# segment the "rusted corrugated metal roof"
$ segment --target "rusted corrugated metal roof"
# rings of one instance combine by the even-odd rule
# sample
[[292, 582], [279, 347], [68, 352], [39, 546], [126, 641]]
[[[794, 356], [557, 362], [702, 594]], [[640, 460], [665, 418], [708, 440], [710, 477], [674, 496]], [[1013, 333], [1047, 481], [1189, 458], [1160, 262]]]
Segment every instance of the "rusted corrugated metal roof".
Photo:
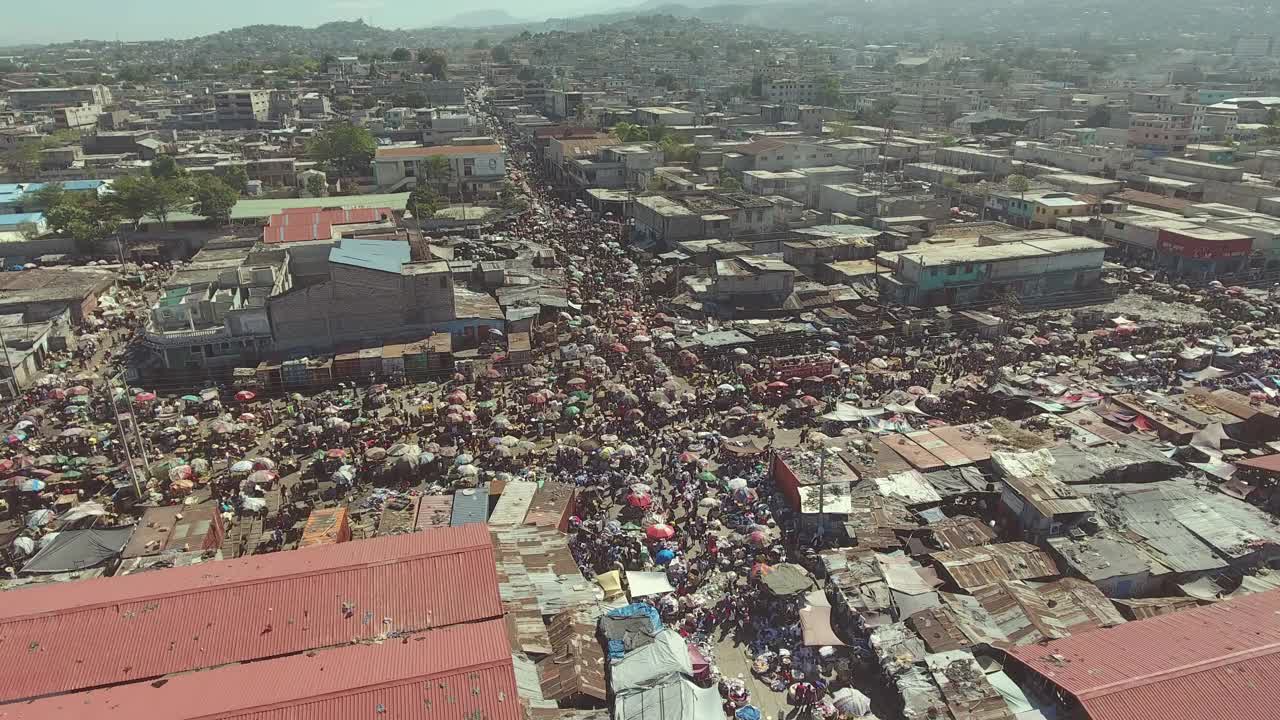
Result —
[[418, 530], [439, 527], [446, 527], [450, 525], [453, 505], [453, 495], [425, 495], [418, 498], [418, 514], [416, 520], [416, 526]]
[[606, 664], [604, 650], [596, 634], [596, 624], [578, 616], [575, 610], [570, 609], [556, 615], [547, 628], [553, 652], [537, 664], [544, 698], [558, 701], [580, 695], [603, 701], [608, 698], [604, 669]]
[[987, 585], [1004, 580], [1020, 580], [1053, 577], [1060, 574], [1056, 564], [1043, 550], [1024, 542], [1012, 542], [978, 547], [956, 549], [935, 553], [931, 556], [947, 573], [958, 586], [967, 590]]
[[378, 637], [391, 632], [420, 630], [499, 617], [502, 613], [494, 573], [494, 554], [483, 525], [472, 528], [443, 529], [243, 558], [125, 576], [39, 586], [6, 593], [0, 615], [0, 702], [127, 682], [230, 663], [262, 659]]
[[354, 645], [175, 676], [162, 682], [140, 682], [6, 706], [5, 716], [13, 720], [60, 720], [70, 717], [91, 717], [97, 720], [165, 720], [247, 718], [266, 720], [319, 720], [360, 717], [433, 720], [444, 717], [520, 720], [522, 714], [501, 619], [428, 631], [402, 641]]
[[956, 549], [973, 547], [990, 544], [995, 540], [996, 536], [993, 530], [985, 523], [975, 518], [967, 516], [957, 516], [927, 526], [933, 537], [934, 542], [939, 546], [945, 549]]
[[564, 530], [568, 516], [574, 503], [575, 488], [567, 483], [547, 481], [536, 491], [524, 523], [540, 527], [549, 527]]
[[1280, 589], [1120, 625], [1109, 629], [1083, 633], [1042, 645], [1008, 649], [1008, 654], [1079, 700], [1093, 720], [1167, 718], [1172, 707], [1180, 718], [1249, 720], [1275, 717], [1275, 708], [1280, 705], [1280, 624], [1275, 619], [1280, 610]]
[[543, 616], [553, 615], [580, 604], [595, 602], [593, 585], [583, 577], [568, 547], [567, 536], [554, 529], [525, 526], [492, 529], [500, 594], [513, 628], [513, 643], [516, 649], [531, 654], [547, 654], [552, 651]]

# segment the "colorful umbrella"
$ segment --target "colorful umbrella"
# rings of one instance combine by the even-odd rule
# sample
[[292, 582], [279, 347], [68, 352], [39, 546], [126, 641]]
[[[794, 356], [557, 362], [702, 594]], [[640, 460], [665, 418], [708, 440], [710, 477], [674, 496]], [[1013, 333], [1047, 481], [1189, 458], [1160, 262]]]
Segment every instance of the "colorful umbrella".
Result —
[[236, 393], [234, 397], [237, 401], [246, 402], [254, 400], [257, 396], [253, 391], [243, 390]]
[[646, 530], [646, 536], [653, 540], [665, 540], [675, 536], [675, 529], [671, 526], [664, 523], [659, 523], [649, 526]]
[[136, 394], [134, 399], [138, 403], [148, 403], [154, 401], [157, 397], [154, 392], [140, 392]]

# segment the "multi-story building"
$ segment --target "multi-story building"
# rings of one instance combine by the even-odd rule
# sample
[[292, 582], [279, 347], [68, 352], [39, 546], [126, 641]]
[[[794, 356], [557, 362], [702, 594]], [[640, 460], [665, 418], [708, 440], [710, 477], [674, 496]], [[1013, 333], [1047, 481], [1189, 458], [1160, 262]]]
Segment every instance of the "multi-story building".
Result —
[[86, 105], [109, 106], [112, 102], [112, 95], [110, 89], [103, 85], [88, 85], [84, 86], [51, 88], [29, 88], [9, 90], [8, 95], [10, 105], [13, 109], [20, 110]]
[[506, 172], [506, 157], [502, 147], [489, 140], [482, 144], [458, 144], [429, 147], [416, 146], [379, 148], [372, 163], [377, 186], [387, 192], [414, 187], [424, 175], [430, 158], [443, 158], [449, 165], [449, 176], [432, 180], [451, 194], [460, 194], [465, 198], [488, 197], [499, 191]]
[[976, 244], [923, 244], [896, 256], [893, 272], [876, 275], [882, 297], [893, 302], [918, 306], [953, 305], [996, 300], [1010, 294], [1026, 300], [1050, 299], [1053, 295], [1086, 291], [1099, 285], [1107, 244], [1053, 230], [1034, 230], [981, 236]]
[[799, 80], [791, 78], [768, 80], [762, 82], [762, 94], [769, 103], [784, 103], [807, 104], [816, 102], [818, 90], [818, 84], [812, 80]]
[[1184, 150], [1190, 141], [1192, 132], [1190, 116], [1155, 113], [1132, 113], [1130, 117], [1130, 123], [1128, 131], [1128, 144], [1151, 155], [1166, 155]]
[[449, 326], [456, 318], [455, 290], [448, 262], [415, 258], [408, 241], [391, 239], [341, 239], [329, 249], [323, 274], [318, 280], [271, 298], [268, 306], [275, 347], [280, 350], [297, 351], [305, 349], [323, 352], [343, 343], [367, 343], [420, 338]]
[[164, 293], [152, 307], [143, 333], [143, 345], [154, 353], [159, 365], [166, 369], [224, 368], [256, 363], [259, 357], [271, 349], [272, 335], [267, 305], [272, 296], [289, 291], [293, 279], [288, 270], [288, 252], [283, 250], [252, 252], [245, 248], [211, 248], [199, 252], [186, 267], [171, 278]]
[[1235, 56], [1241, 58], [1256, 58], [1269, 57], [1274, 54], [1275, 46], [1275, 38], [1270, 35], [1246, 35], [1236, 39], [1233, 50]]
[[330, 101], [328, 97], [320, 93], [306, 93], [299, 100], [298, 108], [302, 117], [313, 118], [321, 118], [329, 116], [332, 110]]
[[220, 92], [215, 95], [215, 107], [216, 119], [219, 127], [227, 129], [252, 129], [269, 120], [271, 108], [271, 90], [244, 89]]

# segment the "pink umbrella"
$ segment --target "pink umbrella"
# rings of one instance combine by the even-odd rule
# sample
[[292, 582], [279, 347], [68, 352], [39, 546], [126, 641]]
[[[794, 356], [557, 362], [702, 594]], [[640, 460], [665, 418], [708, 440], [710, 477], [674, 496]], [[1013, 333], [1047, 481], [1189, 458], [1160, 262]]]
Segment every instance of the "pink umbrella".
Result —
[[138, 403], [146, 403], [154, 401], [157, 397], [155, 393], [151, 392], [140, 392], [135, 395], [135, 401]]
[[460, 405], [467, 402], [467, 395], [463, 392], [459, 390], [455, 390], [446, 397], [446, 401], [450, 404], [455, 404]]
[[243, 390], [236, 393], [234, 397], [237, 401], [246, 402], [254, 400], [257, 396], [253, 391]]
[[90, 388], [83, 386], [75, 386], [66, 390], [66, 394], [72, 396], [81, 396], [90, 394]]
[[692, 452], [686, 451], [678, 456], [679, 461], [683, 463], [690, 463], [695, 462], [700, 459], [698, 454]]
[[660, 523], [652, 525], [646, 529], [646, 536], [653, 540], [665, 540], [675, 536], [675, 529], [671, 526], [664, 523]]
[[628, 347], [621, 343], [615, 343], [610, 346], [610, 348], [612, 351], [617, 353], [624, 354], [628, 352]]
[[801, 402], [805, 405], [811, 407], [815, 407], [822, 403], [816, 398], [810, 395], [806, 395], [801, 398]]

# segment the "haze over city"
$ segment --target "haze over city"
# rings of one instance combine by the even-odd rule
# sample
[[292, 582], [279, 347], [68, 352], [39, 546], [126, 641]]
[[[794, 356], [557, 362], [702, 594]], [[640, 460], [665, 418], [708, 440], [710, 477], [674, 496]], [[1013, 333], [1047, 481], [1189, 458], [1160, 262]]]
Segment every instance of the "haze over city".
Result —
[[1280, 645], [1280, 7], [1273, 1], [1127, 0], [609, 0], [426, 5], [380, 0], [92, 4], [11, 9], [0, 29], [0, 700], [6, 720], [289, 718], [400, 720], [1232, 720], [1276, 717]]

